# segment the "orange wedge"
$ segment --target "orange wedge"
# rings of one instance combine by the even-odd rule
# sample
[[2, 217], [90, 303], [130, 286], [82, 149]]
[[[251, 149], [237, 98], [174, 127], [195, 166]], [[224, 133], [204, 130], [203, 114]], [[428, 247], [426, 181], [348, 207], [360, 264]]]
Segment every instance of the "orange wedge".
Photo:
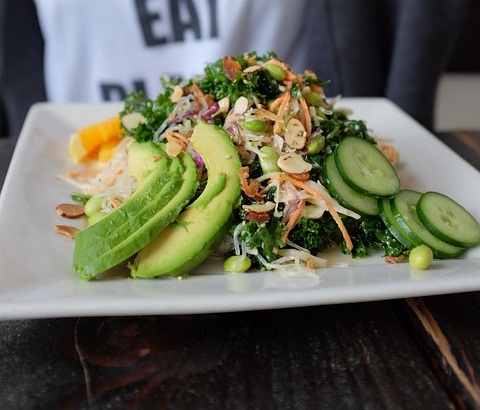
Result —
[[102, 163], [105, 163], [109, 161], [112, 157], [114, 153], [117, 146], [121, 139], [119, 136], [117, 136], [101, 144], [98, 151], [98, 161]]
[[99, 158], [93, 153], [99, 152], [102, 145], [108, 142], [110, 147], [114, 144], [118, 143], [120, 133], [122, 132], [121, 123], [119, 116], [115, 116], [94, 124], [81, 128], [70, 136], [69, 147], [69, 152], [75, 162], [82, 162], [92, 158], [92, 156]]

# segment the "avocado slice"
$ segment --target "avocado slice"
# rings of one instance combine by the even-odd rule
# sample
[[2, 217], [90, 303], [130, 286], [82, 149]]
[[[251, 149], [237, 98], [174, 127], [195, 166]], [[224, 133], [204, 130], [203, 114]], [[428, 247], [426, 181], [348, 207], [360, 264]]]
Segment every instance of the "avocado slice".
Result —
[[232, 210], [240, 204], [241, 191], [238, 174], [241, 164], [236, 148], [228, 136], [220, 127], [203, 122], [199, 122], [195, 127], [190, 143], [192, 147], [202, 158], [205, 163], [208, 173], [208, 178], [206, 186], [202, 194], [179, 215], [176, 221], [166, 228], [145, 247], [139, 251], [134, 261], [130, 266], [132, 276], [139, 278], [151, 278], [159, 276], [184, 276], [209, 256], [215, 243], [226, 234], [231, 226]]
[[198, 168], [190, 155], [184, 152], [175, 158], [169, 158], [160, 145], [150, 142], [144, 143], [133, 143], [129, 150], [129, 174], [135, 176], [138, 180], [137, 189], [123, 204], [98, 222], [79, 232], [75, 236], [75, 245], [73, 259], [73, 266], [80, 278], [89, 280], [124, 261], [136, 253], [148, 243], [163, 229], [173, 221], [193, 196], [198, 186]]

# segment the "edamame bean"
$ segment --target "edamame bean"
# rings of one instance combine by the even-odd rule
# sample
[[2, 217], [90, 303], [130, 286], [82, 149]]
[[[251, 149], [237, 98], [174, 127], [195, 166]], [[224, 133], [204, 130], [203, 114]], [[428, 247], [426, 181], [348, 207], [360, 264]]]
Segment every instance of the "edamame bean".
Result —
[[225, 260], [223, 267], [225, 271], [235, 273], [239, 273], [247, 271], [251, 265], [251, 261], [249, 257], [242, 255], [233, 255]]
[[259, 150], [263, 155], [259, 155], [259, 159], [260, 165], [264, 174], [274, 172], [279, 172], [281, 171], [277, 163], [279, 155], [274, 148], [268, 146], [264, 146]]
[[305, 93], [304, 92], [303, 96], [308, 105], [318, 106], [317, 107], [322, 105], [323, 101], [322, 95], [314, 91], [309, 91]]
[[244, 128], [249, 131], [254, 132], [263, 132], [265, 131], [267, 127], [266, 123], [262, 120], [257, 118], [249, 118], [251, 119], [246, 119], [244, 122]]
[[323, 135], [319, 135], [307, 141], [307, 155], [313, 155], [317, 154], [322, 150], [324, 149], [325, 145], [325, 138]]
[[424, 270], [428, 268], [431, 264], [433, 259], [433, 252], [428, 246], [424, 245], [420, 245], [413, 248], [410, 252], [409, 261], [411, 268], [416, 269]]
[[94, 213], [88, 217], [88, 224], [91, 225], [92, 225], [104, 218], [104, 217], [108, 214], [103, 211], [99, 211]]
[[282, 81], [285, 79], [286, 75], [285, 70], [281, 67], [275, 64], [268, 64], [265, 68], [274, 79], [278, 81]]
[[88, 199], [84, 206], [84, 213], [89, 217], [94, 214], [98, 212], [102, 209], [102, 203], [103, 199], [102, 197], [98, 197], [92, 196], [92, 197]]

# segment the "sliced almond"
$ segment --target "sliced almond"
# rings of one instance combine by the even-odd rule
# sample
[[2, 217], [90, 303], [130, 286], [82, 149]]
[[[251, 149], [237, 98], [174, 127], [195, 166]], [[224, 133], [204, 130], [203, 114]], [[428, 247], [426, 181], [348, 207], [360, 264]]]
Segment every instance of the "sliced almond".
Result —
[[177, 157], [182, 151], [182, 147], [177, 141], [173, 140], [172, 141], [168, 141], [166, 144], [166, 153], [171, 157]]
[[247, 211], [249, 212], [258, 213], [266, 213], [270, 212], [275, 209], [275, 203], [270, 201], [262, 204], [257, 204], [243, 205], [242, 208]]
[[230, 100], [228, 97], [224, 97], [218, 101], [219, 108], [216, 114], [223, 113], [227, 113], [230, 108]]
[[125, 115], [121, 118], [122, 123], [125, 128], [129, 131], [132, 131], [137, 128], [139, 124], [144, 123], [146, 120], [144, 116], [140, 113], [136, 112], [132, 112]]
[[302, 149], [305, 147], [307, 135], [306, 131], [301, 121], [296, 118], [291, 118], [287, 123], [285, 128], [284, 137], [286, 142], [291, 148], [296, 149]]
[[299, 154], [293, 153], [286, 153], [278, 158], [277, 163], [280, 169], [285, 172], [291, 174], [300, 174], [308, 172], [312, 169], [312, 165], [304, 160]]
[[239, 115], [243, 114], [247, 111], [249, 103], [247, 98], [243, 96], [240, 96], [236, 101], [234, 107], [234, 113]]
[[252, 65], [254, 66], [250, 66], [243, 70], [244, 73], [247, 74], [252, 73], [261, 69], [262, 67], [259, 65]]
[[175, 85], [171, 96], [170, 99], [171, 101], [175, 103], [178, 102], [183, 95], [184, 94], [184, 90], [179, 85]]
[[66, 236], [73, 239], [73, 238], [75, 235], [79, 230], [78, 228], [72, 226], [64, 225], [55, 225], [54, 227], [56, 232], [57, 232]]
[[58, 215], [59, 215], [66, 218], [73, 219], [80, 217], [80, 216], [84, 215], [84, 207], [81, 205], [65, 203], [64, 203], [57, 205], [55, 209]]
[[261, 108], [255, 113], [257, 117], [271, 120], [275, 122], [279, 122], [282, 123], [283, 121], [283, 119], [279, 116], [274, 113], [267, 110], [263, 108]]

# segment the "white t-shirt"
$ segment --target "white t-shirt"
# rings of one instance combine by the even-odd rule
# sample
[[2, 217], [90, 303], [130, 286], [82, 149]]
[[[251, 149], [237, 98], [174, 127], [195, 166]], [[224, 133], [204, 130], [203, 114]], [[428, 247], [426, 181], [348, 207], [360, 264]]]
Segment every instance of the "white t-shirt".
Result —
[[296, 70], [302, 69], [304, 54], [300, 45], [306, 0], [35, 0], [45, 43], [45, 78], [48, 101], [57, 102], [117, 100], [134, 90], [142, 90], [153, 99], [161, 89], [159, 78], [164, 74], [188, 78], [195, 74], [202, 74], [206, 64], [228, 55], [237, 55], [252, 51], [262, 54], [273, 50]]

